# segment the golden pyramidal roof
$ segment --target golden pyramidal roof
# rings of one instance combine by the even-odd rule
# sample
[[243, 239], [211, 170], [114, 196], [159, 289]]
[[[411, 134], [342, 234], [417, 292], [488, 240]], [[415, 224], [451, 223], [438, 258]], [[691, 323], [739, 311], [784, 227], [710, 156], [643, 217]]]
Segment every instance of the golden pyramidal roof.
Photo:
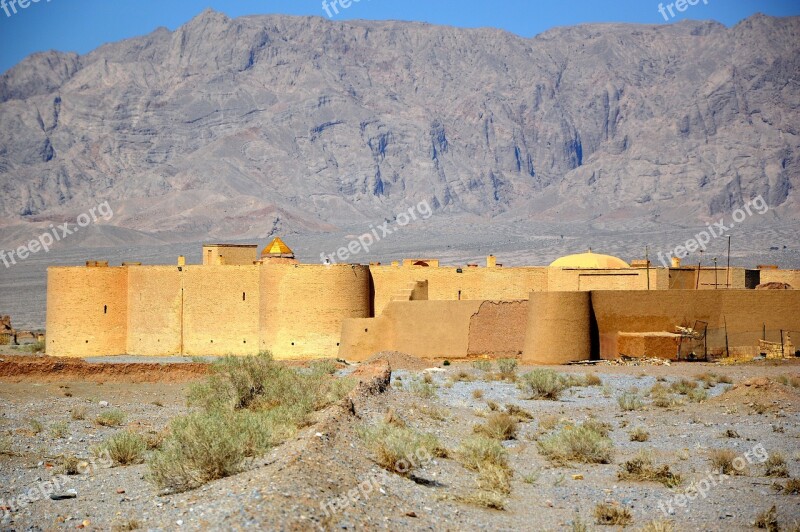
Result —
[[283, 242], [281, 238], [276, 237], [265, 247], [262, 253], [262, 258], [269, 256], [294, 256], [293, 251]]

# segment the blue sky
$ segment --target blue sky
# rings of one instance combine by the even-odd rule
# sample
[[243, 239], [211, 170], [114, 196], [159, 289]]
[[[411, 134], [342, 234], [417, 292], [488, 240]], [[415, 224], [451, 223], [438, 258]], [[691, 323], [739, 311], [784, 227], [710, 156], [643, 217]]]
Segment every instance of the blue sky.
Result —
[[[328, 17], [321, 0], [15, 0], [14, 8], [10, 5], [13, 0], [0, 0], [0, 72], [4, 72], [30, 53], [52, 49], [85, 53], [102, 44], [148, 33], [160, 26], [175, 29], [209, 7], [233, 17], [250, 14], [284, 14]], [[411, 20], [465, 27], [497, 27], [529, 38], [552, 27], [591, 22], [630, 22], [652, 24], [666, 24], [665, 16], [658, 12], [658, 0], [626, 0], [608, 1], [586, 0], [386, 0], [353, 0], [349, 8], [329, 11], [334, 19], [382, 19]], [[757, 12], [777, 16], [800, 15], [800, 2], [796, 0], [690, 0], [698, 3], [694, 6], [686, 6], [682, 13], [673, 8], [674, 19], [664, 9], [670, 23], [685, 18], [719, 21], [730, 26]], [[664, 6], [683, 0], [663, 0]], [[24, 8], [20, 7], [19, 2], [30, 3]]]

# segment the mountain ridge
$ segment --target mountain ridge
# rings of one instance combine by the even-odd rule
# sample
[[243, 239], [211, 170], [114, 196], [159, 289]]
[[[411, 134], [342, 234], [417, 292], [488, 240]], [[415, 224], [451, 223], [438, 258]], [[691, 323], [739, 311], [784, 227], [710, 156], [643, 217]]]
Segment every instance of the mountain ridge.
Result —
[[171, 241], [193, 241], [204, 238], [262, 238], [278, 232], [328, 231], [392, 217], [409, 205], [429, 201], [440, 223], [462, 223], [463, 215], [487, 222], [494, 217], [617, 224], [707, 223], [761, 194], [773, 210], [769, 222], [798, 222], [800, 83], [791, 76], [800, 71], [800, 17], [778, 18], [757, 14], [730, 28], [713, 21], [684, 21], [670, 25], [589, 24], [555, 28], [528, 39], [494, 28], [467, 29], [397, 21], [329, 21], [320, 17], [255, 15], [234, 19], [208, 9], [173, 32], [159, 27], [150, 34], [104, 45], [85, 55], [57, 52], [34, 54], [0, 76], [0, 236], [76, 215], [105, 200], [115, 207], [110, 224]]

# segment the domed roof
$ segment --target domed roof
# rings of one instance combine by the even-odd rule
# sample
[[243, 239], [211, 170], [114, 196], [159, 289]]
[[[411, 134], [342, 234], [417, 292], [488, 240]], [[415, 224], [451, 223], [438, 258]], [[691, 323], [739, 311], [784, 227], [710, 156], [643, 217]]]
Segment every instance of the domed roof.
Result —
[[570, 255], [560, 258], [550, 264], [550, 267], [569, 268], [602, 269], [606, 269], [629, 268], [630, 266], [623, 260], [609, 255], [599, 254], [590, 251], [585, 253]]
[[277, 237], [265, 247], [261, 254], [262, 258], [277, 257], [285, 257], [294, 258], [294, 253], [279, 237]]

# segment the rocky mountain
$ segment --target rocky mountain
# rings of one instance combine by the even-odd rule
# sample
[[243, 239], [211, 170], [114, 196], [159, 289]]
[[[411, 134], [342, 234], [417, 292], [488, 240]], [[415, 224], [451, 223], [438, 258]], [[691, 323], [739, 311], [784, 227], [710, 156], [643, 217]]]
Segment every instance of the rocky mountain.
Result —
[[595, 24], [553, 29], [528, 40], [496, 29], [461, 29], [406, 22], [332, 21], [314, 17], [256, 16], [233, 19], [208, 10], [174, 32], [161, 28], [143, 37], [107, 44], [85, 55], [54, 52], [31, 55], [0, 78], [0, 223], [6, 235], [31, 234], [26, 228], [71, 219], [106, 200], [113, 208], [113, 242], [153, 238], [172, 241], [205, 239], [262, 238], [274, 232], [329, 231], [392, 217], [403, 208], [427, 200], [440, 221], [510, 219], [606, 224], [629, 228], [642, 223], [703, 224], [762, 194], [772, 209], [769, 222], [800, 222], [800, 18], [752, 17], [731, 28], [712, 22], [683, 22], [671, 25]]

